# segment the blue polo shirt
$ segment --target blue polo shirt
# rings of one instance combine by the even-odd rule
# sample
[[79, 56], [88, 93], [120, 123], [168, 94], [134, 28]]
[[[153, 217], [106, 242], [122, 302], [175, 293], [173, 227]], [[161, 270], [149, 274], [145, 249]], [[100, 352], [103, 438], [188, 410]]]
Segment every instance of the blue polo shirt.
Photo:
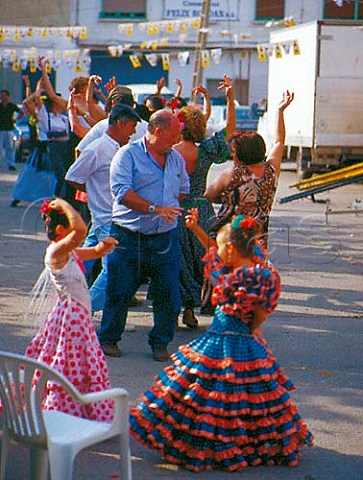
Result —
[[145, 136], [142, 139], [122, 147], [115, 155], [111, 163], [110, 175], [111, 189], [113, 197], [113, 212], [112, 219], [115, 223], [132, 231], [148, 234], [163, 233], [176, 227], [178, 223], [167, 222], [160, 216], [153, 214], [144, 214], [131, 209], [122, 204], [123, 197], [130, 189], [144, 199], [158, 206], [179, 207], [179, 194], [189, 194], [189, 178], [185, 168], [184, 158], [173, 148], [168, 154], [165, 166], [163, 170], [149, 153], [145, 141]]

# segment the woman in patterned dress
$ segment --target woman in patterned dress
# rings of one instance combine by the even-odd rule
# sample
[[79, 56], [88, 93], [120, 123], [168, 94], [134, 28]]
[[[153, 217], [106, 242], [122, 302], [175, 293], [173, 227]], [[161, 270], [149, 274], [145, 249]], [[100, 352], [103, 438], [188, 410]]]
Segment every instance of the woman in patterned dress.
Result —
[[[181, 108], [178, 113], [178, 117], [183, 126], [181, 133], [181, 141], [173, 147], [184, 157], [190, 180], [190, 194], [180, 203], [185, 210], [198, 206], [201, 226], [207, 231], [215, 216], [212, 203], [203, 196], [206, 186], [208, 171], [213, 163], [223, 163], [230, 158], [230, 152], [226, 143], [235, 129], [236, 122], [235, 113], [233, 85], [229, 77], [226, 74], [218, 89], [224, 89], [227, 101], [226, 127], [209, 138], [205, 140], [206, 126], [206, 119], [200, 108], [190, 105]], [[182, 256], [180, 279], [182, 302], [184, 308], [183, 317], [183, 323], [191, 328], [197, 328], [198, 321], [194, 314], [194, 307], [201, 306], [201, 291], [203, 283], [203, 268], [201, 260], [204, 254], [203, 248], [192, 233], [186, 228], [185, 223], [181, 220], [179, 226]], [[206, 97], [207, 91], [202, 87], [197, 87]]]
[[293, 100], [294, 94], [286, 91], [277, 108], [277, 112], [274, 144], [265, 161], [266, 146], [262, 137], [255, 132], [249, 131], [238, 132], [230, 138], [230, 143], [233, 161], [233, 166], [222, 171], [206, 190], [205, 197], [212, 202], [222, 204], [218, 216], [222, 220], [227, 213], [242, 214], [257, 218], [262, 224], [262, 233], [260, 237], [261, 242], [267, 249], [268, 241], [268, 231], [269, 217], [273, 203], [280, 171], [285, 139], [284, 111]]
[[299, 450], [303, 445], [313, 445], [313, 438], [299, 414], [288, 392], [294, 388], [291, 382], [284, 374], [258, 329], [276, 307], [280, 292], [280, 278], [278, 272], [266, 262], [264, 251], [256, 237], [258, 222], [251, 217], [237, 216], [218, 233], [216, 242], [197, 225], [198, 215], [196, 209], [191, 209], [186, 219], [188, 227], [194, 232], [206, 249], [211, 245], [205, 259], [205, 271], [214, 284], [213, 301], [217, 305], [214, 318], [209, 330], [188, 344], [182, 345], [172, 357], [174, 363], [159, 374], [154, 385], [143, 395], [140, 404], [130, 411], [130, 432], [136, 440], [159, 453], [169, 462], [181, 465], [190, 471], [214, 470], [237, 471], [249, 466], [266, 465], [296, 466], [299, 461]]
[[[113, 250], [117, 240], [107, 237], [94, 247], [78, 248], [79, 244], [83, 241], [87, 233], [87, 226], [75, 209], [64, 200], [57, 198], [51, 201], [45, 201], [41, 209], [48, 237], [51, 242], [46, 251], [45, 260], [45, 268], [38, 281], [34, 290], [34, 296], [28, 314], [39, 317], [40, 325], [38, 332], [27, 347], [25, 355], [49, 365], [66, 376], [71, 383], [83, 394], [105, 390], [111, 388], [106, 360], [99, 344], [92, 321], [90, 297], [81, 260], [99, 258]], [[43, 407], [48, 410], [59, 410], [63, 412], [88, 419], [111, 422], [113, 417], [113, 401], [104, 401], [87, 405], [76, 404], [66, 391], [52, 382], [48, 382], [44, 396]]]

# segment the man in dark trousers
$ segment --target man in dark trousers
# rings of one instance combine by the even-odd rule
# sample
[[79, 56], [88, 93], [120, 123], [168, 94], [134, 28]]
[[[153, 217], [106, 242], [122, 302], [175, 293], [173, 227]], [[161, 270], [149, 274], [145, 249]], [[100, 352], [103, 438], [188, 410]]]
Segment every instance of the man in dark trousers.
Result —
[[173, 340], [181, 305], [179, 275], [181, 258], [177, 220], [181, 214], [180, 201], [189, 191], [189, 179], [186, 172], [184, 159], [173, 147], [179, 140], [181, 125], [177, 117], [169, 111], [159, 110], [151, 116], [146, 134], [143, 138], [120, 148], [112, 160], [110, 172], [111, 191], [113, 196], [113, 207], [111, 235], [118, 240], [118, 245], [113, 254], [108, 256], [108, 278], [101, 326], [98, 332], [100, 343], [105, 354], [114, 357], [121, 357], [121, 352], [117, 344], [125, 328], [128, 306], [144, 277], [150, 278], [150, 290], [152, 294], [154, 325], [149, 334], [149, 343], [155, 361], [165, 362], [169, 360], [168, 344]]
[[14, 112], [18, 113], [17, 120], [23, 117], [24, 113], [16, 104], [9, 102], [10, 94], [8, 90], [2, 89], [0, 95], [0, 149], [5, 151], [7, 165], [9, 170], [16, 171], [15, 162], [15, 151], [13, 139], [14, 117]]

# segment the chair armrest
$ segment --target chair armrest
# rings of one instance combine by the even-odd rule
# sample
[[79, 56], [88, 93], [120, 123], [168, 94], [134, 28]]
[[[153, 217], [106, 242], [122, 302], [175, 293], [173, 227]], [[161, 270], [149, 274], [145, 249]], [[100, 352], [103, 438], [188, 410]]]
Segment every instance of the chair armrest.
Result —
[[79, 395], [80, 402], [85, 403], [92, 403], [101, 401], [107, 399], [128, 398], [128, 392], [124, 388], [118, 387], [113, 388], [102, 391]]

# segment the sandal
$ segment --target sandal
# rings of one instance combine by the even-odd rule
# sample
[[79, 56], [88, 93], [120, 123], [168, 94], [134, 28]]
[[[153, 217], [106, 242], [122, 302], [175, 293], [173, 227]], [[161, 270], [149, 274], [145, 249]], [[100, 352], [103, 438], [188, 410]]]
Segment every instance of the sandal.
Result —
[[194, 329], [198, 328], [199, 325], [198, 320], [195, 316], [194, 314], [194, 310], [191, 308], [186, 308], [184, 311], [183, 316], [182, 323], [188, 327], [192, 329]]

